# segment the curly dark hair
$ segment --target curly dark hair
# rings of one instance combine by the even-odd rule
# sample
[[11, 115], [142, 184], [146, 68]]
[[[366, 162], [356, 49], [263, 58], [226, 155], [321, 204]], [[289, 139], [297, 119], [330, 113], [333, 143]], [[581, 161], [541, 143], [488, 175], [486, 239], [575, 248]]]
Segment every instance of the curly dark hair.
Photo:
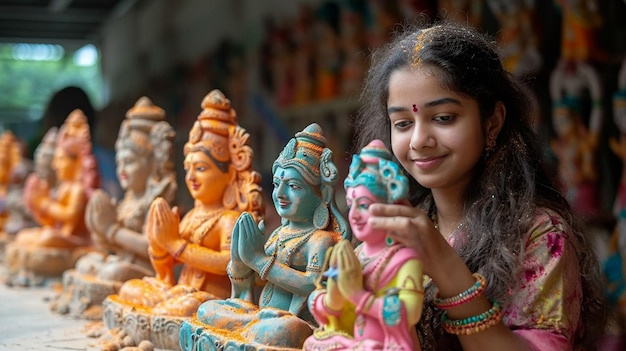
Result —
[[[533, 107], [529, 89], [503, 68], [495, 41], [487, 35], [468, 25], [441, 19], [431, 26], [427, 22], [405, 25], [390, 43], [374, 51], [361, 99], [363, 104], [355, 120], [355, 149], [359, 150], [372, 140], [381, 138], [391, 150], [390, 124], [387, 108], [389, 79], [393, 71], [413, 68], [417, 65], [434, 68], [441, 84], [452, 91], [477, 101], [483, 121], [492, 116], [497, 102], [502, 102], [506, 109], [506, 117], [492, 154], [488, 158], [482, 157], [476, 168], [475, 176], [465, 192], [464, 219], [465, 231], [473, 238], [456, 249], [472, 271], [484, 273], [489, 282], [487, 295], [505, 304], [511, 300], [508, 290], [515, 288], [524, 252], [526, 234], [530, 231], [535, 211], [539, 208], [547, 208], [559, 214], [571, 228], [568, 239], [577, 254], [583, 292], [582, 311], [582, 331], [576, 335], [575, 345], [590, 350], [596, 349], [594, 343], [604, 331], [607, 314], [598, 259], [591, 248], [592, 240], [572, 213], [568, 203], [555, 186], [555, 180], [543, 169], [542, 146], [532, 127]], [[413, 177], [409, 176], [411, 183], [411, 203], [427, 210], [433, 206], [431, 191], [417, 183]], [[431, 310], [436, 335], [445, 336], [437, 327], [438, 311]], [[423, 318], [420, 324], [429, 323]]]

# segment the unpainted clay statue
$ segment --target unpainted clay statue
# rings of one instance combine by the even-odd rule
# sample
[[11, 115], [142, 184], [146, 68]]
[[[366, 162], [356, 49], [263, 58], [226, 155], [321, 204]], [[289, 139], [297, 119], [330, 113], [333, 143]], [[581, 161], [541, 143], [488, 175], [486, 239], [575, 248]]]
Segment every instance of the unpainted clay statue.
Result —
[[422, 264], [415, 251], [395, 242], [387, 236], [386, 231], [372, 228], [368, 225], [369, 206], [374, 203], [408, 203], [408, 180], [401, 172], [399, 166], [392, 161], [392, 156], [381, 140], [374, 140], [353, 157], [348, 176], [345, 181], [346, 199], [349, 209], [349, 220], [355, 237], [362, 242], [354, 249], [348, 240], [342, 240], [328, 254], [326, 277], [308, 299], [309, 308], [321, 326], [304, 344], [304, 350], [326, 351], [335, 350], [421, 350], [414, 327], [420, 321], [423, 304], [423, 285]]
[[115, 146], [117, 175], [121, 186], [125, 191], [123, 199], [117, 204], [101, 189], [95, 191], [87, 205], [85, 220], [92, 239], [100, 251], [90, 253], [80, 258], [74, 268], [65, 272], [63, 276], [64, 292], [52, 303], [51, 308], [55, 311], [89, 319], [102, 319], [101, 303], [109, 295], [117, 293], [122, 283], [132, 278], [140, 278], [154, 274], [148, 255], [148, 241], [144, 231], [145, 219], [151, 204], [157, 197], [161, 197], [170, 204], [175, 197], [176, 185], [172, 151], [175, 131], [165, 120], [165, 111], [152, 103], [148, 97], [142, 97], [127, 111], [126, 118], [122, 123]]
[[[335, 203], [335, 185], [338, 179], [337, 171], [332, 159], [332, 151], [326, 147], [326, 140], [319, 125], [314, 123], [295, 135], [288, 143], [272, 166], [274, 188], [271, 196], [277, 212], [281, 216], [282, 224], [271, 233], [266, 241], [264, 237], [264, 225], [257, 226], [253, 217], [247, 213], [242, 214], [234, 228], [228, 272], [234, 291], [229, 299], [207, 301], [199, 307], [195, 316], [181, 325], [180, 336], [182, 349], [232, 350], [301, 349], [303, 341], [312, 333], [314, 321], [306, 306], [307, 297], [321, 276], [324, 254], [342, 238], [351, 239], [351, 234], [346, 221], [339, 212]], [[259, 281], [266, 283], [257, 297], [254, 286]]]
[[98, 187], [99, 181], [96, 159], [92, 153], [90, 131], [87, 119], [82, 111], [77, 109], [71, 112], [59, 130], [55, 144], [52, 165], [56, 178], [56, 187], [53, 188], [46, 178], [41, 178], [37, 172], [30, 175], [26, 181], [24, 192], [24, 203], [40, 226], [19, 231], [14, 241], [7, 246], [7, 263], [12, 274], [7, 283], [17, 285], [35, 285], [43, 282], [46, 277], [60, 277], [64, 271], [74, 266], [79, 257], [94, 249], [85, 224], [84, 217], [87, 202], [92, 192]]
[[[240, 126], [230, 102], [220, 90], [213, 90], [201, 101], [203, 109], [191, 129], [188, 141], [184, 147], [184, 164], [186, 185], [196, 204], [181, 220], [177, 208], [171, 208], [161, 196], [152, 202], [147, 217], [145, 230], [148, 240], [148, 255], [156, 275], [127, 281], [123, 283], [118, 293], [107, 297], [103, 303], [103, 319], [107, 329], [124, 329], [119, 335], [135, 344], [147, 339], [158, 349], [179, 349], [179, 324], [196, 312], [199, 305], [207, 300], [227, 298], [232, 288], [225, 269], [230, 259], [231, 233], [240, 214], [245, 211], [251, 213], [255, 221], [261, 220], [264, 213], [264, 207], [260, 184], [260, 174], [252, 169], [253, 151], [249, 145], [249, 134]], [[174, 269], [181, 265], [180, 274]]]

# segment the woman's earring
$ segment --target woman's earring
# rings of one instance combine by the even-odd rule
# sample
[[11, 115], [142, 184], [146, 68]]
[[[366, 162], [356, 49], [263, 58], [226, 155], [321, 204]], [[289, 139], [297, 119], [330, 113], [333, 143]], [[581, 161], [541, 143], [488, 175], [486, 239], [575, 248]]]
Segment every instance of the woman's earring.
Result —
[[485, 149], [483, 154], [484, 158], [488, 158], [492, 155], [491, 154], [495, 148], [496, 144], [496, 139], [495, 135], [491, 134], [488, 138]]

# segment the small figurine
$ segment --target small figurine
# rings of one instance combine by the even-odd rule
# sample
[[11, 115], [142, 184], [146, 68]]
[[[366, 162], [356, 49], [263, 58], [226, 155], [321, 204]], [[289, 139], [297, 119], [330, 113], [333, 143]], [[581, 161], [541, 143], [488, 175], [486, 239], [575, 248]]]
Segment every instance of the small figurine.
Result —
[[[238, 125], [236, 113], [232, 108], [230, 101], [218, 90], [212, 90], [202, 101], [202, 111], [190, 131], [188, 141], [184, 147], [184, 164], [186, 185], [195, 201], [194, 207], [180, 220], [177, 208], [171, 209], [163, 197], [152, 201], [146, 221], [145, 230], [148, 241], [148, 254], [156, 275], [127, 281], [123, 283], [118, 293], [107, 297], [103, 303], [103, 319], [107, 329], [123, 329], [118, 344], [127, 340], [133, 346], [147, 340], [156, 348], [169, 349], [179, 349], [179, 324], [196, 312], [201, 303], [213, 299], [222, 299], [230, 296], [231, 286], [225, 269], [230, 259], [231, 235], [234, 225], [242, 212], [249, 212], [256, 222], [262, 218], [264, 207], [260, 184], [260, 174], [252, 169], [253, 151], [249, 145], [249, 134]], [[179, 274], [174, 268], [183, 265]]]
[[339, 82], [340, 80], [339, 94], [344, 97], [353, 96], [359, 92], [366, 72], [367, 72], [368, 60], [365, 53], [367, 50], [367, 33], [364, 20], [366, 12], [364, 1], [348, 1], [342, 4], [340, 11], [340, 46], [342, 58]]
[[623, 161], [623, 169], [617, 194], [613, 208], [613, 214], [618, 219], [618, 223], [624, 226], [621, 230], [623, 239], [619, 240], [622, 242], [624, 255], [626, 255], [626, 59], [623, 60], [618, 76], [618, 91], [613, 94], [613, 118], [619, 132], [619, 138], [610, 138], [609, 143], [611, 150]]
[[590, 60], [594, 54], [597, 54], [598, 48], [596, 44], [595, 31], [602, 24], [602, 20], [598, 0], [554, 0], [555, 4], [560, 7], [562, 12], [561, 45], [561, 56], [566, 60], [586, 61]]
[[311, 6], [307, 4], [300, 4], [298, 11], [298, 16], [293, 26], [292, 36], [291, 40], [294, 42], [293, 57], [293, 105], [305, 105], [312, 102], [314, 97], [315, 81], [314, 73], [315, 65], [315, 34], [311, 29], [315, 22], [313, 10]]
[[[551, 147], [558, 160], [559, 174], [564, 194], [576, 212], [582, 215], [591, 216], [595, 215], [599, 209], [599, 202], [597, 182], [598, 177], [597, 154], [601, 129], [603, 123], [602, 94], [599, 76], [593, 66], [581, 61], [570, 61], [561, 59], [557, 64], [550, 77], [550, 92], [553, 104], [553, 111], [552, 122], [557, 137], [551, 142]], [[590, 111], [588, 117], [582, 114], [586, 111]]]
[[58, 132], [51, 166], [56, 176], [57, 185], [54, 190], [47, 180], [39, 177], [37, 173], [31, 174], [27, 179], [24, 190], [24, 202], [40, 226], [21, 230], [13, 241], [7, 247], [7, 262], [12, 275], [7, 282], [11, 285], [29, 286], [44, 283], [46, 277], [60, 277], [64, 271], [74, 266], [78, 257], [94, 249], [85, 224], [84, 215], [87, 201], [99, 182], [96, 159], [92, 153], [89, 125], [83, 112], [79, 109], [72, 111]]
[[331, 2], [325, 2], [317, 9], [317, 16], [314, 22], [314, 29], [316, 34], [315, 41], [316, 45], [315, 52], [315, 100], [327, 100], [336, 98], [339, 92], [340, 85], [339, 81], [340, 77], [342, 61], [341, 42], [339, 31], [339, 5]]
[[64, 291], [51, 305], [52, 310], [63, 314], [68, 313], [74, 316], [98, 320], [102, 318], [101, 307], [102, 301], [109, 295], [117, 293], [122, 283], [132, 278], [140, 278], [154, 274], [148, 255], [148, 242], [144, 232], [144, 223], [148, 210], [154, 199], [161, 197], [169, 203], [173, 201], [176, 189], [176, 182], [172, 158], [173, 140], [176, 132], [165, 120], [165, 111], [154, 104], [146, 97], [142, 97], [128, 112], [121, 126], [115, 146], [118, 179], [125, 192], [124, 197], [119, 204], [115, 204], [103, 190], [97, 189], [88, 202], [85, 219], [93, 241], [102, 251], [92, 252], [80, 258], [74, 268], [64, 272]]
[[18, 231], [24, 228], [35, 226], [36, 224], [26, 209], [22, 201], [24, 181], [28, 175], [32, 170], [32, 163], [27, 160], [23, 155], [23, 148], [18, 138], [9, 129], [0, 135], [0, 261], [3, 260], [5, 247], [13, 238]]
[[378, 0], [366, 0], [367, 6], [365, 18], [366, 18], [367, 44], [368, 47], [377, 48], [385, 44], [388, 40], [396, 25], [402, 21], [402, 16], [398, 2], [394, 1]]
[[526, 76], [536, 74], [542, 66], [542, 58], [538, 47], [537, 36], [533, 25], [534, 21], [534, 0], [488, 0], [487, 4], [494, 14], [500, 25], [500, 29], [498, 33], [498, 44], [501, 50], [503, 65], [506, 70], [517, 76]]
[[619, 132], [618, 138], [612, 137], [609, 141], [609, 146], [622, 162], [622, 171], [613, 208], [613, 215], [617, 221], [608, 245], [608, 254], [603, 264], [607, 282], [606, 287], [608, 300], [615, 307], [618, 321], [616, 331], [623, 338], [626, 334], [626, 291], [626, 58], [622, 64], [618, 77], [618, 91], [613, 94], [613, 118]]
[[[231, 257], [228, 272], [233, 288], [231, 299], [207, 301], [199, 307], [194, 318], [182, 323], [180, 333], [182, 350], [196, 350], [201, 348], [211, 350], [301, 349], [303, 342], [312, 332], [313, 319], [306, 306], [306, 300], [321, 275], [325, 253], [342, 238], [350, 240], [351, 236], [348, 225], [335, 204], [335, 185], [338, 177], [332, 158], [332, 151], [326, 147], [326, 140], [319, 125], [314, 123], [295, 135], [288, 143], [274, 163], [272, 169], [274, 187], [272, 197], [277, 213], [282, 217], [282, 225], [275, 229], [265, 242], [262, 223], [258, 228], [251, 214], [242, 214], [233, 230]], [[266, 283], [259, 296], [255, 296], [254, 285], [258, 278]]]
[[327, 255], [328, 269], [324, 274], [325, 278], [308, 298], [309, 309], [321, 326], [304, 344], [304, 350], [421, 350], [414, 327], [420, 321], [423, 305], [423, 279], [421, 262], [415, 251], [391, 240], [384, 231], [374, 229], [368, 226], [368, 207], [374, 203], [395, 203], [408, 202], [408, 180], [392, 160], [391, 154], [380, 140], [374, 140], [353, 157], [348, 176], [345, 181], [346, 199], [349, 209], [349, 220], [354, 234], [362, 243], [353, 250], [352, 245], [346, 239], [339, 242]]
[[475, 27], [481, 27], [483, 18], [483, 1], [467, 0], [441, 0], [437, 2], [437, 10], [439, 15], [459, 22], [468, 23]]

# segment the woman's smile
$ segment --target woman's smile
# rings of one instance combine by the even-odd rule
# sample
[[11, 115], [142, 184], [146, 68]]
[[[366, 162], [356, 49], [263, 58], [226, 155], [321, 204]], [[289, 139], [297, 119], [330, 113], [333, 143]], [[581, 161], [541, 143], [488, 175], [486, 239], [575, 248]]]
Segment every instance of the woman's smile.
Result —
[[447, 156], [437, 156], [439, 157], [435, 157], [421, 158], [413, 159], [413, 163], [419, 168], [423, 170], [429, 170], [435, 168], [441, 164]]

